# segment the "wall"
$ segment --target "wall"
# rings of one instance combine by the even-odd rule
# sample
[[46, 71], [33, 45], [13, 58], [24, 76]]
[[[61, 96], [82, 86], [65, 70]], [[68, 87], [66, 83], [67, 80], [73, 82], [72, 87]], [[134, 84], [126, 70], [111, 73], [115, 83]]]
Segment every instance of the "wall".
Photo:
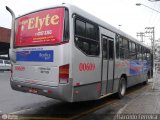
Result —
[[0, 42], [9, 43], [10, 39], [11, 30], [7, 28], [0, 27]]

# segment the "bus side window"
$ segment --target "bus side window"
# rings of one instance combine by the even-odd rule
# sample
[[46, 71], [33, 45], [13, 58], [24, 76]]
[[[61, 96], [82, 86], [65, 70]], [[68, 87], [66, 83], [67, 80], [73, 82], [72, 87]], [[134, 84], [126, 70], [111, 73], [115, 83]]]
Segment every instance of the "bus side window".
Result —
[[123, 38], [123, 44], [124, 54], [124, 58], [127, 59], [129, 58], [129, 43], [127, 39]]
[[129, 43], [128, 39], [124, 38], [125, 37], [120, 37], [119, 40], [119, 46], [120, 58], [123, 59], [128, 59], [129, 57]]
[[140, 45], [139, 51], [140, 55], [139, 60], [142, 60], [142, 47]]
[[116, 38], [116, 58], [119, 58], [120, 55], [119, 54], [120, 50], [119, 52], [119, 35], [117, 35]]
[[83, 49], [85, 53], [89, 54], [89, 43], [85, 42], [83, 42]]
[[80, 40], [79, 39], [77, 36], [75, 39], [75, 42], [77, 46], [79, 49], [83, 49], [83, 42]]
[[147, 60], [151, 60], [151, 54], [149, 48], [147, 51], [147, 57], [146, 55], [147, 59]]
[[91, 54], [95, 54], [98, 55], [99, 53], [98, 54], [99, 48], [100, 47], [96, 44], [91, 44], [91, 49], [90, 47], [91, 51], [90, 49], [91, 53]]
[[123, 59], [124, 59], [124, 54], [123, 43], [121, 35], [119, 38], [119, 46], [120, 58]]
[[135, 45], [138, 47], [136, 47], [137, 55], [137, 60], [141, 59], [140, 58], [140, 48], [139, 44]]
[[146, 50], [144, 46], [143, 49], [143, 60], [147, 59], [145, 57]]
[[76, 47], [80, 49], [81, 51], [87, 55], [94, 56], [98, 56], [100, 52], [99, 47], [100, 44], [99, 39], [99, 30], [98, 26], [87, 22], [83, 20], [84, 21], [77, 19], [75, 21], [75, 43]]
[[69, 28], [69, 12], [66, 8], [65, 10], [65, 14], [64, 27], [64, 32], [63, 37], [64, 41], [68, 41], [69, 39], [69, 31], [70, 33]]
[[114, 54], [114, 43], [113, 45], [114, 42], [109, 40], [109, 60], [113, 60]]
[[130, 55], [130, 59], [135, 60], [137, 57], [137, 52], [136, 47], [137, 49], [136, 45], [137, 46], [134, 42], [130, 42], [129, 45]]
[[86, 22], [86, 37], [97, 41], [99, 40], [98, 36], [99, 37], [97, 33], [98, 32], [98, 28], [94, 25]]
[[103, 40], [103, 58], [106, 59], [107, 59], [107, 40]]
[[85, 22], [78, 20], [76, 20], [76, 24], [75, 28], [76, 26], [75, 33], [77, 35], [86, 37], [84, 36], [86, 36], [85, 33], [86, 32], [85, 29]]

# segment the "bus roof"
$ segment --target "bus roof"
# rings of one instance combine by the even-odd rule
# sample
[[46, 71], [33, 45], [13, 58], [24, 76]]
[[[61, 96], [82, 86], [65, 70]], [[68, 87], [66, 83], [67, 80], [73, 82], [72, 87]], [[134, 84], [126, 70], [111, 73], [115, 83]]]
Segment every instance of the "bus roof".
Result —
[[87, 19], [101, 26], [102, 27], [106, 28], [108, 30], [118, 34], [133, 41], [134, 42], [138, 43], [139, 44], [148, 48], [149, 49], [151, 49], [151, 47], [149, 47], [149, 46], [142, 43], [133, 37], [120, 30], [105, 22], [101, 20], [93, 15], [92, 15], [89, 13], [73, 5], [69, 4], [62, 3], [62, 4], [49, 7], [33, 11], [30, 12], [26, 14], [20, 16], [16, 18], [16, 19], [23, 16], [36, 12], [43, 10], [45, 10], [58, 7], [65, 7], [69, 9], [71, 15], [74, 14], [76, 14], [82, 16], [87, 16]]
[[103, 21], [87, 12], [75, 6], [71, 5], [69, 5], [70, 9], [72, 13], [72, 14], [77, 13], [79, 15], [83, 16], [87, 16], [87, 20], [88, 19], [94, 22], [95, 20], [96, 22], [95, 23], [113, 32], [118, 34], [131, 40], [134, 42], [135, 42], [150, 49], [152, 49], [150, 47], [142, 43], [133, 37], [118, 29], [114, 27], [106, 22]]

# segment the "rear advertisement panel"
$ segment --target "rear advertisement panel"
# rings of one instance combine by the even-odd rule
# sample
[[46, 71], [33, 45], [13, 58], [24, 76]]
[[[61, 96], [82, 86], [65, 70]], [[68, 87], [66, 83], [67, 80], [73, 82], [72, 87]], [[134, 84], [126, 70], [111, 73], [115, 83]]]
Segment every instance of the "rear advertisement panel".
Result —
[[52, 50], [41, 50], [37, 51], [22, 51], [16, 52], [16, 61], [19, 61], [23, 62], [27, 61], [28, 62], [53, 62], [54, 60], [54, 51]]
[[16, 46], [23, 46], [36, 45], [53, 44], [57, 43], [62, 42], [62, 38], [64, 19], [64, 8], [57, 8], [53, 9], [50, 9], [41, 11], [27, 15], [24, 16], [17, 19], [16, 24], [16, 40], [15, 42]]

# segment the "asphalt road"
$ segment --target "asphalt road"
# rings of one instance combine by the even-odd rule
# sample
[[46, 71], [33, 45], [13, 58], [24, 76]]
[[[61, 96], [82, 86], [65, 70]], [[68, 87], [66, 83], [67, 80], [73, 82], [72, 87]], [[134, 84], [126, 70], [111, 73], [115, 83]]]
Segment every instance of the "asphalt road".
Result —
[[26, 93], [18, 92], [11, 89], [10, 84], [10, 72], [1, 72], [0, 75], [0, 111], [3, 113], [10, 113], [22, 110], [29, 109], [37, 106], [41, 107], [43, 102], [47, 103], [48, 101], [57, 102], [55, 99], [55, 101], [52, 99], [47, 98], [42, 96]]
[[3, 72], [5, 73], [0, 73], [0, 114], [4, 114], [5, 113], [9, 114], [22, 115], [24, 117], [28, 117], [29, 120], [37, 118], [38, 119], [42, 118], [46, 120], [49, 119], [57, 120], [57, 119], [61, 120], [64, 119], [71, 120], [75, 119], [88, 120], [102, 120], [107, 118], [108, 120], [112, 120], [117, 112], [119, 112], [122, 108], [136, 97], [143, 93], [144, 89], [146, 89], [151, 86], [149, 85], [145, 86], [139, 85], [131, 88], [126, 91], [128, 91], [126, 96], [122, 99], [121, 100], [117, 99], [113, 96], [102, 99], [101, 100], [75, 103], [67, 103], [52, 99], [41, 96], [28, 93], [24, 93], [15, 91], [11, 89], [9, 80], [10, 78], [10, 73], [8, 72]]

